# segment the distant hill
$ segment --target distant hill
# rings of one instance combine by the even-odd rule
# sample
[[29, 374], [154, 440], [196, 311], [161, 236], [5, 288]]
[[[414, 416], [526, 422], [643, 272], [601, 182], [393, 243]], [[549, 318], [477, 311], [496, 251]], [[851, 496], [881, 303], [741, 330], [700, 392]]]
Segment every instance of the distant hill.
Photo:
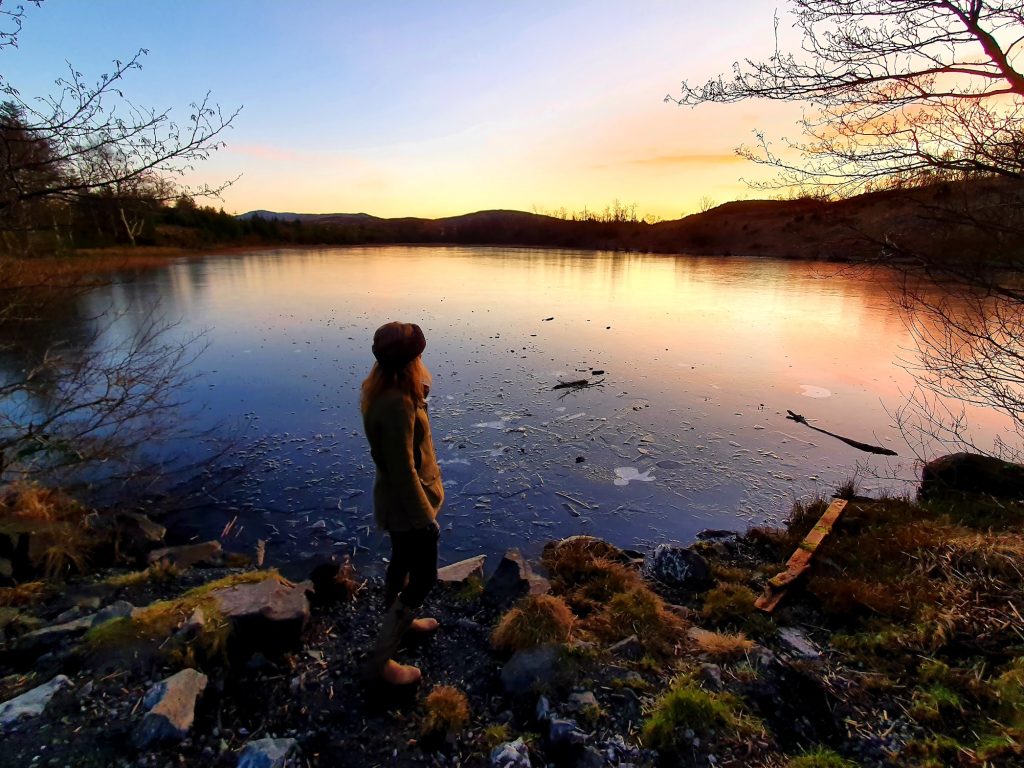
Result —
[[958, 211], [967, 205], [1008, 199], [1014, 206], [1024, 204], [1024, 193], [1019, 182], [987, 180], [966, 182], [948, 182], [922, 188], [874, 192], [835, 202], [816, 199], [735, 201], [677, 220], [650, 223], [633, 221], [572, 220], [513, 210], [490, 210], [437, 219], [409, 217], [381, 218], [362, 213], [305, 214], [252, 211], [237, 217], [245, 221], [286, 223], [302, 227], [302, 242], [510, 245], [651, 252], [759, 256], [807, 259], [858, 260], [876, 255], [883, 240], [897, 240], [910, 248], [931, 248], [940, 239], [951, 240], [958, 236]]

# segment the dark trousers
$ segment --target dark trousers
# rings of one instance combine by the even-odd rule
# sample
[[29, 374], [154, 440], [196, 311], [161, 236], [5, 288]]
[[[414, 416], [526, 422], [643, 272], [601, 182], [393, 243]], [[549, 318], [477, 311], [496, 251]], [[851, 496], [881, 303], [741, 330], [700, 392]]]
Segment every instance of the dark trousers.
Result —
[[385, 611], [389, 608], [396, 598], [400, 596], [403, 604], [411, 609], [420, 607], [437, 580], [437, 563], [439, 530], [433, 526], [429, 528], [398, 532], [394, 531], [389, 532], [391, 540], [391, 559], [386, 572], [385, 585]]

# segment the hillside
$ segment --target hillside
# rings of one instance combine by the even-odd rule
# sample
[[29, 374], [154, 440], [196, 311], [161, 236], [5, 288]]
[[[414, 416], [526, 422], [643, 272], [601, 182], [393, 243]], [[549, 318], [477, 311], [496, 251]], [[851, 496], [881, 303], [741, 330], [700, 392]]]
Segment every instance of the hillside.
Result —
[[911, 249], [933, 250], [937, 243], [954, 241], [964, 215], [1008, 201], [1019, 211], [1022, 197], [1019, 183], [985, 180], [959, 183], [945, 183], [926, 188], [874, 192], [839, 201], [812, 199], [735, 201], [677, 220], [650, 223], [635, 221], [570, 220], [513, 210], [491, 210], [437, 219], [414, 218], [379, 218], [363, 213], [300, 214], [252, 211], [237, 218], [300, 227], [305, 241], [318, 237], [326, 243], [394, 243], [511, 245], [675, 253], [712, 254], [834, 260], [859, 260], [877, 255], [880, 241], [898, 242]]

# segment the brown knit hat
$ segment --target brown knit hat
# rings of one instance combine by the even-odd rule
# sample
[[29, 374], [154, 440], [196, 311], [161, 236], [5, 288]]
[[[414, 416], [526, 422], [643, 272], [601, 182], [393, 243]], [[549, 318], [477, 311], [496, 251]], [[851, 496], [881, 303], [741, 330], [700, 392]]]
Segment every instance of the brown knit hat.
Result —
[[421, 354], [425, 348], [426, 344], [425, 336], [419, 326], [411, 323], [389, 322], [376, 330], [372, 347], [373, 354], [382, 367], [391, 370], [397, 370], [402, 368]]

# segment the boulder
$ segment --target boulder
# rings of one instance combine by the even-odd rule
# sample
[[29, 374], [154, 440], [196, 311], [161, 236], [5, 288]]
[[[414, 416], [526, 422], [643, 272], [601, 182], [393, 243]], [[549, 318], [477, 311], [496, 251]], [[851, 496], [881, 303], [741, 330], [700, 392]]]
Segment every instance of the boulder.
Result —
[[711, 586], [712, 580], [710, 567], [705, 558], [689, 549], [669, 544], [663, 544], [656, 547], [646, 563], [647, 571], [653, 578], [666, 585], [675, 588], [699, 591]]
[[57, 692], [71, 685], [70, 679], [63, 675], [58, 675], [47, 683], [30, 690], [12, 699], [0, 704], [0, 729], [14, 724], [21, 720], [41, 715]]
[[501, 679], [505, 691], [513, 695], [522, 695], [533, 691], [537, 685], [551, 683], [557, 675], [562, 657], [562, 646], [555, 644], [545, 644], [538, 647], [517, 651], [501, 669]]
[[987, 494], [1001, 499], [1016, 500], [1024, 499], [1024, 466], [996, 458], [963, 452], [942, 456], [927, 463], [923, 468], [919, 496], [925, 500], [951, 494]]
[[147, 559], [150, 565], [160, 563], [174, 565], [180, 568], [186, 568], [196, 565], [219, 565], [223, 554], [222, 547], [219, 541], [215, 540], [201, 543], [162, 548], [150, 552]]
[[265, 738], [248, 742], [244, 747], [239, 756], [237, 768], [289, 768], [293, 766], [298, 766], [298, 744], [296, 740], [291, 738]]
[[188, 733], [194, 721], [196, 701], [205, 689], [208, 679], [205, 675], [194, 669], [187, 668], [152, 686], [145, 695], [143, 703], [147, 710], [134, 736], [135, 745], [142, 748], [158, 743], [183, 739]]
[[494, 748], [490, 754], [490, 765], [494, 768], [531, 768], [528, 748], [521, 737], [513, 741], [502, 744]]
[[497, 568], [485, 585], [484, 594], [485, 599], [493, 604], [504, 605], [512, 602], [526, 595], [544, 594], [550, 591], [550, 585], [547, 580], [533, 573], [529, 564], [517, 549], [511, 549], [506, 552]]
[[298, 645], [310, 614], [310, 607], [305, 588], [273, 577], [269, 577], [261, 581], [220, 588], [210, 593], [219, 612], [232, 623], [232, 645], [242, 656], [257, 651], [268, 653], [282, 652]]
[[437, 575], [439, 583], [443, 585], [460, 585], [472, 579], [483, 580], [485, 555], [479, 555], [444, 567], [439, 569]]
[[589, 709], [595, 709], [599, 708], [599, 704], [593, 692], [589, 691], [571, 693], [566, 704], [567, 708], [572, 712], [579, 713], [585, 712]]

